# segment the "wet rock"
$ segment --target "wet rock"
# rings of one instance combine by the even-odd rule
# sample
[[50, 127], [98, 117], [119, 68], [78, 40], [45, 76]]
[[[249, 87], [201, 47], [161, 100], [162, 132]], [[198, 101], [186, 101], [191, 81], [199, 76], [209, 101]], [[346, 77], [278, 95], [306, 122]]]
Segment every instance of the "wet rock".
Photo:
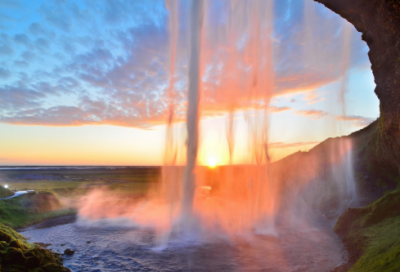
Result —
[[76, 252], [75, 251], [68, 248], [66, 250], [65, 248], [64, 254], [67, 255], [72, 255]]
[[36, 247], [28, 251], [27, 252], [25, 255], [27, 257], [31, 256], [35, 256], [42, 260], [42, 263], [56, 263], [57, 260], [56, 259], [54, 255], [49, 251], [39, 247]]
[[47, 264], [41, 267], [45, 272], [71, 272], [71, 270], [62, 266], [62, 265], [55, 264], [51, 263], [52, 264]]
[[46, 248], [52, 245], [52, 244], [43, 243], [37, 242], [39, 243], [34, 243], [34, 244], [44, 248]]

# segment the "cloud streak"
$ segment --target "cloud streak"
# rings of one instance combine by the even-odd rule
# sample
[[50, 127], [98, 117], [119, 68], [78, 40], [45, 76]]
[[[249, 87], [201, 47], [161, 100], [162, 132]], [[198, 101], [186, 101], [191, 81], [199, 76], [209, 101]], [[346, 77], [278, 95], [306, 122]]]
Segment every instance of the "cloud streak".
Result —
[[315, 119], [319, 119], [323, 117], [328, 115], [328, 113], [324, 111], [318, 110], [296, 110], [298, 111], [294, 111], [294, 113], [300, 115], [308, 117]]
[[288, 148], [304, 146], [315, 145], [319, 144], [321, 142], [296, 142], [292, 143], [278, 142], [273, 142], [268, 145], [269, 148], [279, 149]]
[[292, 109], [292, 108], [284, 106], [285, 107], [281, 107], [271, 106], [269, 108], [270, 112], [275, 113], [283, 112], [284, 111], [288, 111]]
[[364, 127], [376, 120], [374, 118], [370, 118], [359, 116], [351, 115], [349, 116], [339, 116], [335, 118], [336, 120], [341, 121], [349, 121], [353, 123], [356, 127]]

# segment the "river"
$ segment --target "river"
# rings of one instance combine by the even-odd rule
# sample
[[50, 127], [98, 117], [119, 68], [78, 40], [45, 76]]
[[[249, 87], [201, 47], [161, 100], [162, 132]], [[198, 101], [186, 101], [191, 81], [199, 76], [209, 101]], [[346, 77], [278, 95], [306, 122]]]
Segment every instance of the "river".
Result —
[[346, 254], [338, 238], [331, 229], [331, 224], [322, 222], [317, 226], [299, 229], [279, 226], [276, 236], [251, 235], [236, 237], [221, 237], [212, 239], [206, 242], [184, 241], [177, 235], [171, 239], [167, 247], [161, 250], [157, 246], [155, 232], [148, 228], [139, 228], [120, 223], [124, 227], [116, 227], [118, 221], [109, 222], [96, 227], [79, 224], [74, 216], [70, 216], [51, 220], [19, 231], [31, 242], [51, 244], [48, 248], [56, 252], [62, 253], [67, 248], [75, 250], [75, 254], [71, 256], [65, 256], [64, 265], [74, 271], [275, 271], [296, 271], [319, 272], [328, 271], [346, 261]]

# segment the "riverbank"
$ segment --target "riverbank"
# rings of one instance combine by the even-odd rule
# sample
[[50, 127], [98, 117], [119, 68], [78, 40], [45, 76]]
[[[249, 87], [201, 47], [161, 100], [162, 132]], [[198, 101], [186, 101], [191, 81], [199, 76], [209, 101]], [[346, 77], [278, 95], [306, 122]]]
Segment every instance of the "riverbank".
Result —
[[10, 199], [0, 200], [0, 223], [1, 223], [12, 228], [21, 228], [41, 222], [45, 220], [67, 215], [76, 214], [76, 209], [65, 207], [61, 201], [51, 192], [42, 191], [42, 192], [21, 195]]
[[25, 271], [30, 272], [70, 272], [70, 269], [64, 267], [62, 262], [63, 260], [60, 255], [34, 244], [29, 243], [26, 238], [7, 226], [0, 224], [0, 271], [17, 272]]

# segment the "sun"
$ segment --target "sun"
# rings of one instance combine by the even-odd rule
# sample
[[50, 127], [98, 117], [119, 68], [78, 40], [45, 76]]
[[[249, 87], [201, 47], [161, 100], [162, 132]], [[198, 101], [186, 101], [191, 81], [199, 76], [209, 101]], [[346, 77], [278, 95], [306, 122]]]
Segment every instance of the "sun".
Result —
[[207, 158], [207, 166], [211, 168], [215, 168], [217, 165], [217, 158], [213, 156], [211, 156]]

